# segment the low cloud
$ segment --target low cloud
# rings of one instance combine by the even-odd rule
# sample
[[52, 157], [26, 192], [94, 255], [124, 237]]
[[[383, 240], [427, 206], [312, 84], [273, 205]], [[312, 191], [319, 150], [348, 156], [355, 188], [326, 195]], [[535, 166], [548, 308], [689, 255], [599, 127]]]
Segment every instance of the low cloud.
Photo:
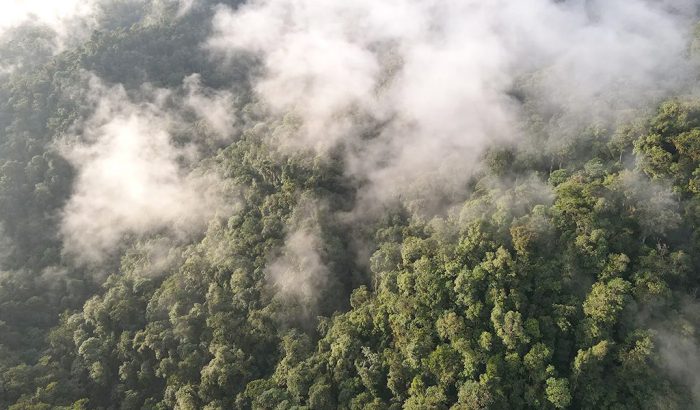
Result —
[[277, 252], [271, 262], [267, 264], [266, 273], [268, 281], [276, 290], [277, 297], [289, 302], [302, 309], [302, 314], [307, 314], [315, 310], [319, 300], [330, 286], [330, 272], [324, 261], [325, 255], [325, 244], [322, 238], [322, 229], [320, 221], [328, 211], [327, 206], [317, 200], [304, 196], [300, 201], [288, 223], [287, 232], [283, 246]]
[[121, 86], [106, 86], [93, 76], [89, 85], [92, 102], [96, 106], [93, 114], [81, 127], [80, 137], [64, 140], [59, 149], [77, 170], [74, 191], [63, 212], [61, 231], [66, 252], [82, 261], [95, 262], [114, 252], [124, 238], [165, 232], [169, 236], [182, 240], [204, 229], [207, 222], [218, 213], [229, 212], [231, 203], [222, 190], [225, 186], [214, 172], [199, 171], [193, 167], [197, 159], [197, 149], [190, 144], [174, 144], [170, 131], [179, 119], [165, 108], [170, 92], [154, 89], [152, 101], [134, 102]]
[[184, 78], [184, 88], [186, 93], [185, 102], [186, 107], [194, 112], [197, 116], [203, 120], [206, 124], [221, 140], [229, 140], [235, 131], [234, 96], [230, 91], [224, 90], [213, 90], [205, 88], [201, 83], [201, 78], [197, 73]]
[[592, 121], [601, 115], [614, 117], [619, 110], [640, 107], [679, 87], [687, 78], [687, 52], [696, 2], [689, 0], [672, 2], [639, 0], [585, 1], [450, 1], [408, 0], [375, 1], [253, 0], [235, 9], [220, 6], [213, 20], [214, 33], [206, 45], [213, 55], [229, 60], [246, 53], [259, 57], [264, 72], [255, 80], [255, 90], [273, 112], [291, 119], [290, 132], [278, 134], [278, 146], [326, 151], [342, 146], [346, 155], [349, 173], [367, 180], [366, 201], [383, 201], [406, 193], [405, 187], [417, 181], [433, 191], [458, 190], [478, 168], [476, 163], [484, 148], [494, 143], [520, 139], [523, 110], [517, 93], [525, 95], [538, 116], [556, 115], [557, 130]]
[[697, 338], [693, 335], [682, 335], [675, 332], [663, 332], [658, 334], [656, 339], [659, 346], [659, 356], [662, 364], [662, 368], [691, 391], [693, 399], [696, 404], [700, 403], [700, 380], [697, 376], [700, 371], [700, 349], [697, 344]]
[[[7, 53], [5, 43], [13, 43], [9, 48], [16, 47], [17, 43], [31, 41], [28, 37], [39, 39], [42, 52], [58, 53], [71, 46], [76, 45], [88, 40], [90, 35], [96, 30], [111, 30], [121, 26], [129, 26], [140, 21], [158, 21], [167, 14], [176, 17], [184, 16], [198, 4], [198, 0], [24, 0], [3, 0], [0, 18], [0, 53]], [[9, 56], [4, 56], [0, 61], [0, 73], [9, 72], [21, 67]], [[36, 54], [30, 48], [25, 54]], [[51, 35], [37, 33], [48, 31]], [[40, 44], [33, 43], [34, 48]]]
[[308, 229], [303, 229], [292, 232], [286, 237], [285, 244], [279, 257], [267, 266], [267, 270], [269, 279], [283, 296], [295, 298], [306, 304], [314, 303], [319, 292], [325, 285], [328, 279], [328, 271], [323, 262], [319, 252], [321, 248], [318, 233]]
[[653, 328], [655, 344], [658, 350], [658, 357], [661, 370], [673, 377], [679, 385], [690, 390], [695, 406], [700, 404], [700, 361], [700, 349], [697, 330], [700, 323], [700, 306], [694, 298], [688, 298], [680, 302], [679, 316], [673, 314], [664, 319], [662, 323], [657, 323]]
[[625, 196], [625, 203], [630, 213], [639, 221], [643, 240], [651, 235], [665, 235], [679, 227], [682, 221], [680, 213], [680, 206], [677, 196], [673, 192], [669, 184], [662, 181], [653, 181], [637, 173], [629, 171], [621, 172], [620, 187]]
[[6, 0], [3, 4], [3, 12], [0, 16], [0, 35], [6, 30], [24, 23], [31, 22], [37, 24], [49, 26], [61, 35], [66, 34], [67, 27], [81, 19], [85, 19], [94, 16], [98, 0], [60, 0], [56, 1], [34, 0]]

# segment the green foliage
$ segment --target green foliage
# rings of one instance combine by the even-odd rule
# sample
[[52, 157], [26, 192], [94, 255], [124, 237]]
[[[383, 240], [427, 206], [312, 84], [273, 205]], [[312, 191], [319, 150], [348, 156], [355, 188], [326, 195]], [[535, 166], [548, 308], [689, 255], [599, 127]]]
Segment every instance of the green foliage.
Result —
[[[659, 402], [669, 408], [698, 408], [692, 388], [666, 366], [669, 338], [697, 343], [698, 316], [694, 314], [700, 266], [700, 102], [681, 98], [662, 103], [653, 117], [638, 119], [611, 134], [592, 126], [579, 138], [543, 147], [544, 137], [533, 131], [530, 148], [495, 147], [484, 156], [484, 172], [475, 175], [458, 209], [428, 220], [400, 202], [348, 222], [364, 183], [347, 177], [342, 151], [321, 157], [309, 152], [290, 154], [277, 149], [271, 137], [294, 129], [293, 119], [269, 117], [251, 95], [247, 79], [258, 69], [251, 57], [240, 55], [227, 71], [208, 63], [202, 44], [207, 35], [210, 3], [180, 18], [170, 8], [159, 18], [142, 21], [127, 3], [114, 4], [102, 18], [102, 32], [52, 58], [48, 50], [51, 40], [41, 28], [22, 26], [0, 50], [20, 70], [0, 77], [0, 223], [3, 249], [0, 277], [0, 408], [19, 409], [236, 409], [397, 409], [654, 408]], [[144, 83], [177, 89], [185, 77], [196, 72], [210, 88], [234, 87], [237, 107], [244, 117], [236, 140], [202, 147], [202, 165], [220, 174], [224, 182], [238, 190], [240, 202], [233, 216], [213, 218], [203, 235], [169, 251], [176, 262], [158, 274], [146, 275], [150, 263], [145, 251], [162, 233], [128, 244], [120, 258], [96, 267], [77, 265], [61, 254], [60, 213], [73, 189], [74, 170], [54, 147], [90, 109], [79, 91], [86, 70], [137, 95]], [[319, 239], [314, 249], [324, 269], [323, 284], [310, 296], [286, 295], [270, 280], [269, 266], [282, 252], [291, 230], [312, 224]], [[197, 140], [195, 125], [178, 134], [178, 144]], [[671, 318], [679, 324], [679, 335], [659, 327]]]
[[554, 406], [554, 407], [559, 409], [563, 408], [567, 408], [571, 402], [571, 396], [569, 391], [568, 382], [566, 379], [562, 379], [548, 378], [546, 385], [547, 385], [546, 390], [547, 398]]

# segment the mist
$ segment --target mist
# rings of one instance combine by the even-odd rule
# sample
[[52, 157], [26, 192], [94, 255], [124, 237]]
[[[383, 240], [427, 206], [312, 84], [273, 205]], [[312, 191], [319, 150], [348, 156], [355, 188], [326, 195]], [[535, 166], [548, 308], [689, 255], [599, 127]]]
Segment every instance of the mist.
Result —
[[[113, 29], [120, 26], [128, 26], [141, 22], [157, 21], [171, 13], [180, 18], [198, 6], [198, 0], [57, 0], [53, 1], [33, 0], [8, 0], [3, 3], [3, 12], [0, 18], [0, 47], [8, 48], [7, 43], [18, 43], [29, 41], [37, 35], [30, 30], [39, 30], [51, 34], [43, 36], [45, 52], [54, 55], [83, 43], [96, 31]], [[17, 68], [18, 64], [1, 55], [5, 50], [0, 49], [0, 72], [8, 72]]]
[[[75, 129], [80, 130], [79, 136], [65, 138], [58, 145], [58, 150], [76, 167], [77, 175], [74, 190], [62, 214], [61, 230], [66, 253], [77, 256], [77, 260], [98, 261], [118, 250], [121, 241], [132, 235], [137, 239], [144, 235], [164, 232], [182, 241], [203, 230], [210, 219], [218, 214], [225, 215], [232, 210], [235, 198], [225, 197], [224, 186], [215, 171], [193, 169], [199, 155], [194, 144], [175, 144], [171, 135], [180, 119], [177, 111], [166, 106], [171, 94], [166, 90], [147, 90], [151, 101], [133, 102], [122, 86], [107, 86], [92, 75], [89, 80], [89, 100], [94, 106], [94, 112], [84, 123], [76, 124]], [[189, 106], [195, 101], [197, 110], [218, 106], [218, 99], [210, 100], [201, 94], [195, 78], [190, 77], [184, 81], [187, 92], [184, 105]], [[219, 117], [214, 127], [224, 133], [229, 132], [224, 115]]]
[[214, 18], [214, 34], [206, 44], [214, 54], [233, 58], [238, 53], [251, 52], [262, 60], [266, 70], [255, 81], [255, 91], [278, 114], [292, 113], [303, 121], [300, 131], [280, 143], [286, 146], [311, 148], [320, 153], [342, 145], [347, 157], [349, 173], [369, 180], [367, 201], [381, 201], [402, 194], [409, 182], [425, 181], [422, 187], [431, 186], [457, 190], [475, 172], [477, 159], [489, 145], [522, 140], [523, 107], [512, 94], [517, 88], [538, 104], [534, 109], [542, 116], [558, 114], [558, 131], [579, 124], [612, 119], [623, 110], [642, 108], [684, 85], [688, 79], [687, 49], [696, 5], [693, 1], [663, 2], [638, 0], [628, 1], [509, 2], [453, 1], [443, 2], [396, 0], [385, 2], [327, 2], [272, 0], [248, 2], [236, 10], [221, 6]]
[[8, 0], [0, 24], [0, 408], [317, 408], [643, 408], [647, 405], [694, 409], [700, 402], [700, 346], [697, 296], [700, 286], [700, 92], [700, 3], [696, 0], [87, 0]]

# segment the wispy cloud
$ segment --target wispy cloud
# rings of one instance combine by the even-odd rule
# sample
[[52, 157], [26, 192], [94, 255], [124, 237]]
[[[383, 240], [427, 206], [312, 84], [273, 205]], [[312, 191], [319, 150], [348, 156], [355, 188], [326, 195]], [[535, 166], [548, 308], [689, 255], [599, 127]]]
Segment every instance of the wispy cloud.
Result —
[[63, 140], [60, 149], [78, 171], [74, 191], [63, 213], [62, 230], [66, 251], [84, 261], [98, 261], [116, 250], [122, 239], [131, 235], [138, 237], [151, 233], [163, 232], [181, 239], [202, 230], [210, 219], [219, 212], [230, 212], [230, 203], [224, 197], [224, 185], [214, 172], [198, 172], [191, 168], [198, 156], [195, 147], [189, 144], [174, 144], [170, 132], [177, 120], [176, 116], [164, 106], [170, 93], [164, 90], [154, 90], [152, 100], [145, 102], [132, 101], [121, 86], [106, 86], [93, 76], [89, 84], [92, 101], [96, 106], [94, 113], [80, 128], [82, 132], [77, 138]]

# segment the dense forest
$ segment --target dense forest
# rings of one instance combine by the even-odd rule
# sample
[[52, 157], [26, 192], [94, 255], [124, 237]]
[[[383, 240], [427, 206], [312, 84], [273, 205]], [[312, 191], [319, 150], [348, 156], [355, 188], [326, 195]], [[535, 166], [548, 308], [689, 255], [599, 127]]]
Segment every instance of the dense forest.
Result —
[[0, 409], [691, 409], [700, 407], [700, 34], [697, 1], [612, 0], [444, 1], [192, 0], [97, 0], [56, 2], [64, 13], [74, 7], [81, 13], [50, 18], [31, 8], [11, 22], [0, 21]]

